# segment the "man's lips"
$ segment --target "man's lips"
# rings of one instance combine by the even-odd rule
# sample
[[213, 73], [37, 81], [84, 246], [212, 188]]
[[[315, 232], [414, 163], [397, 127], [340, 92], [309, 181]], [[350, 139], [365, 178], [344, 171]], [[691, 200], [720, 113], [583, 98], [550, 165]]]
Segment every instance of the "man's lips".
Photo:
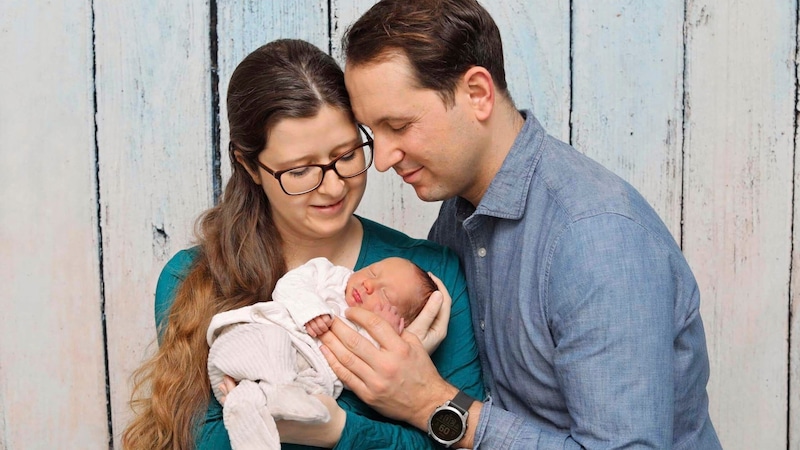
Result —
[[411, 170], [396, 170], [397, 174], [401, 176], [406, 183], [411, 184], [414, 180], [413, 181], [414, 176], [420, 172], [422, 168], [423, 167], [418, 167], [418, 168]]

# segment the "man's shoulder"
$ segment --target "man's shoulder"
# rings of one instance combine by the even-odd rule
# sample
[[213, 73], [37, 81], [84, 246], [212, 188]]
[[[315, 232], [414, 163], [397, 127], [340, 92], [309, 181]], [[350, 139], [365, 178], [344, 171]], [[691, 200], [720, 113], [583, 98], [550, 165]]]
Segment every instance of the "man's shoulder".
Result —
[[593, 215], [607, 213], [633, 217], [641, 213], [640, 208], [650, 208], [639, 192], [631, 185], [603, 165], [569, 145], [549, 136], [545, 142], [542, 155], [533, 178], [531, 190], [538, 190], [546, 196], [539, 200], [552, 202], [563, 211], [569, 222]]

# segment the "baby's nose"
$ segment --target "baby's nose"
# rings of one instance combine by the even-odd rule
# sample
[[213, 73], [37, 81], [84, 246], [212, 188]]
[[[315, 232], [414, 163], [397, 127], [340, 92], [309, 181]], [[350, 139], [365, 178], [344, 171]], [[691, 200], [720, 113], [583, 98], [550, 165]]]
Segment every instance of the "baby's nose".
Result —
[[374, 290], [374, 287], [371, 281], [370, 280], [366, 280], [363, 282], [363, 286], [367, 294], [372, 294]]

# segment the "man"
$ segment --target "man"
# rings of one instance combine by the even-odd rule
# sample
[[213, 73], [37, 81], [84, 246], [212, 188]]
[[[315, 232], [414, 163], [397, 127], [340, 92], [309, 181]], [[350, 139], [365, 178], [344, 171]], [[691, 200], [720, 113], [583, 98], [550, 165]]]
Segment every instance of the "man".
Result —
[[346, 81], [356, 118], [374, 131], [375, 165], [381, 172], [393, 167], [424, 201], [445, 200], [428, 238], [453, 248], [460, 256], [467, 276], [475, 331], [488, 395], [485, 402], [467, 398], [439, 377], [418, 340], [407, 333], [401, 339], [372, 314], [355, 311], [347, 316], [366, 327], [382, 346], [379, 351], [338, 323], [323, 338], [325, 355], [343, 382], [380, 412], [423, 429], [442, 445], [486, 449], [642, 448], [721, 449], [708, 413], [708, 360], [696, 282], [674, 239], [649, 205], [634, 188], [570, 146], [547, 135], [530, 111], [517, 111], [507, 90], [499, 31], [487, 11], [474, 0], [382, 0], [351, 26], [345, 37]]

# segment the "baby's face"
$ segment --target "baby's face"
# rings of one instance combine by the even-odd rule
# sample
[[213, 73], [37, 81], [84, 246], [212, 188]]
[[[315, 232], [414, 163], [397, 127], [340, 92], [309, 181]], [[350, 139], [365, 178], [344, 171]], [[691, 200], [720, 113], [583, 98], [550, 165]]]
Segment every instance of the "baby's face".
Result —
[[382, 260], [353, 273], [346, 284], [345, 297], [347, 304], [351, 307], [357, 306], [372, 310], [377, 306], [384, 304], [390, 304], [395, 306], [401, 314], [407, 312], [412, 305], [423, 300], [420, 277], [415, 266], [406, 259], [393, 257]]

